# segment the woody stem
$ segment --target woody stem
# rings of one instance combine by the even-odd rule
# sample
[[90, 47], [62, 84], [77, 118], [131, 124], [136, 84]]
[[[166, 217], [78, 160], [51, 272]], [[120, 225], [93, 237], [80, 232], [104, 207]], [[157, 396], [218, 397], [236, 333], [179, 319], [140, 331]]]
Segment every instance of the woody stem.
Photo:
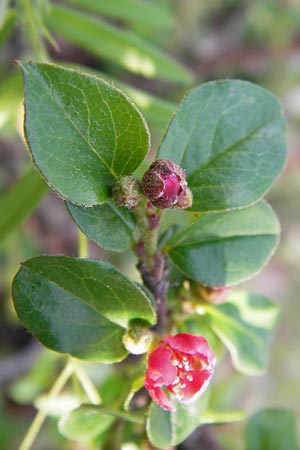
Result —
[[154, 208], [148, 200], [142, 200], [135, 212], [139, 233], [139, 239], [137, 243], [135, 251], [139, 260], [137, 266], [145, 286], [149, 289], [155, 299], [157, 306], [157, 324], [156, 328], [159, 333], [164, 333], [166, 324], [166, 296], [169, 283], [168, 280], [168, 269], [166, 265], [166, 257], [160, 251], [157, 246], [159, 226], [162, 215], [162, 211]]

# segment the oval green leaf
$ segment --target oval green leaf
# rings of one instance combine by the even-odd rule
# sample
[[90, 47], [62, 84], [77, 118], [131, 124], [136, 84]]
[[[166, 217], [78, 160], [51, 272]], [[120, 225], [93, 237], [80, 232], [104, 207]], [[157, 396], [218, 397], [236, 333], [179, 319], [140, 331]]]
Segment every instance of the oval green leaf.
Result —
[[75, 409], [65, 416], [61, 418], [58, 425], [60, 433], [68, 439], [80, 441], [88, 441], [105, 432], [113, 423], [117, 418], [111, 414], [110, 414], [96, 410], [92, 408], [82, 407], [82, 406]]
[[111, 187], [117, 177], [133, 172], [143, 160], [149, 148], [149, 131], [141, 114], [125, 95], [118, 89], [97, 77], [50, 64], [28, 63], [21, 63], [25, 88], [25, 135], [34, 162], [50, 186], [54, 188], [61, 197], [74, 203], [90, 206], [109, 200]]
[[108, 202], [104, 204], [88, 208], [73, 204], [69, 202], [67, 204], [67, 208], [71, 216], [77, 225], [81, 230], [84, 233], [99, 246], [106, 250], [113, 251], [123, 251], [128, 248], [133, 238], [132, 234], [135, 227], [135, 221], [133, 215], [124, 207], [118, 206], [112, 202]]
[[233, 364], [238, 371], [248, 375], [258, 375], [262, 373], [266, 370], [269, 359], [269, 349], [270, 343], [278, 317], [279, 312], [279, 308], [267, 298], [260, 295], [253, 294], [249, 294], [245, 292], [232, 292], [225, 303], [217, 306], [209, 305], [205, 309], [210, 319], [210, 324], [212, 329], [228, 349], [231, 355]]
[[295, 415], [290, 411], [283, 409], [266, 409], [261, 411], [252, 417], [249, 422], [246, 429], [246, 450], [299, 450], [299, 442], [297, 434], [297, 424]]
[[59, 429], [62, 434], [68, 438], [83, 441], [94, 438], [105, 431], [114, 421], [117, 418], [135, 423], [144, 424], [144, 418], [142, 414], [138, 413], [122, 411], [120, 410], [111, 408], [104, 405], [93, 405], [87, 404], [75, 409], [68, 415], [62, 418], [59, 424]]
[[142, 319], [152, 325], [156, 322], [155, 313], [149, 299], [140, 288], [111, 265], [100, 261], [77, 259], [66, 257], [36, 257], [24, 263], [14, 279], [12, 292], [16, 310], [21, 321], [42, 344], [51, 349], [63, 353], [68, 353], [81, 359], [109, 362], [119, 361], [128, 355], [122, 343], [123, 334], [129, 322], [133, 319]]
[[182, 442], [199, 426], [203, 423], [205, 411], [207, 407], [209, 396], [209, 390], [203, 396], [191, 403], [187, 404], [182, 404], [172, 399], [176, 407], [176, 411], [168, 411], [164, 410], [155, 403], [151, 404], [147, 421], [147, 434], [152, 444], [159, 449], [168, 449]]
[[278, 237], [280, 230], [277, 218], [271, 207], [266, 202], [262, 201], [255, 205], [239, 210], [206, 214], [189, 226], [185, 227], [171, 237], [167, 242], [165, 248], [175, 266], [189, 278], [208, 286], [218, 286], [233, 285], [252, 277], [260, 271], [274, 252], [278, 242]]
[[181, 166], [185, 169], [189, 186], [193, 192], [193, 210], [206, 211], [215, 211], [247, 206], [259, 200], [269, 189], [283, 168], [286, 150], [284, 122], [280, 105], [274, 96], [262, 88], [247, 82], [236, 80], [226, 80], [207, 83], [194, 90], [184, 99], [169, 126], [158, 151], [158, 157], [168, 159]]

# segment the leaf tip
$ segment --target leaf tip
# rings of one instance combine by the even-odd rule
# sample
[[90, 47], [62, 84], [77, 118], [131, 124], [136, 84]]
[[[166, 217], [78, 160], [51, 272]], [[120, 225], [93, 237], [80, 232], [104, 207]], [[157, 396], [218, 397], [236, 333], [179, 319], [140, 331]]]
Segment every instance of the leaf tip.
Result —
[[25, 71], [26, 66], [29, 65], [33, 64], [33, 62], [31, 60], [26, 63], [22, 61], [18, 60], [20, 59], [16, 59], [14, 60], [14, 64], [15, 64], [23, 71]]

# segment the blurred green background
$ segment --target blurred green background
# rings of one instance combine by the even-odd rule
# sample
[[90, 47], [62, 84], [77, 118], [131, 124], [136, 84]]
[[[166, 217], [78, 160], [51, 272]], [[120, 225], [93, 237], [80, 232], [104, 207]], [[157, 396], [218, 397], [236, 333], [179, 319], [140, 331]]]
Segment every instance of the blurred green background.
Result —
[[[264, 376], [248, 378], [233, 371], [229, 358], [225, 359], [216, 377], [216, 403], [227, 408], [244, 408], [250, 415], [265, 407], [284, 407], [298, 414], [300, 401], [300, 303], [298, 298], [300, 290], [300, 3], [296, 0], [147, 0], [87, 0], [48, 1], [44, 0], [0, 0], [0, 387], [0, 448], [12, 449], [17, 447], [34, 414], [32, 403], [37, 395], [50, 387], [57, 369], [58, 357], [42, 350], [16, 318], [11, 301], [10, 285], [21, 261], [37, 254], [77, 255], [77, 231], [61, 200], [48, 190], [32, 169], [22, 135], [22, 85], [20, 73], [14, 63], [15, 59], [64, 62], [97, 73], [125, 89], [145, 115], [152, 133], [152, 151], [154, 155], [161, 135], [183, 95], [190, 88], [205, 81], [226, 78], [238, 78], [252, 81], [268, 89], [280, 98], [286, 115], [289, 156], [284, 172], [268, 196], [282, 224], [281, 244], [271, 262], [260, 275], [245, 284], [246, 289], [269, 296], [282, 308], [268, 371]], [[245, 422], [214, 427], [220, 449], [245, 450], [243, 437]], [[43, 449], [84, 449], [58, 435], [55, 420], [48, 420], [34, 448]], [[105, 377], [99, 368], [90, 366], [89, 370], [97, 382], [104, 383]], [[104, 256], [99, 249], [90, 243], [90, 256], [95, 257]]]

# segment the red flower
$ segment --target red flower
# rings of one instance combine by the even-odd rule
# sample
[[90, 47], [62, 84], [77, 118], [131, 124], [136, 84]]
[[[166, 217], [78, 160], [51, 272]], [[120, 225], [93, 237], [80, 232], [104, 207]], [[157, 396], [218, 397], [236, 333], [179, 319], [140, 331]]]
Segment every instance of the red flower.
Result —
[[166, 391], [166, 390], [175, 395], [178, 401], [183, 403], [192, 401], [202, 395], [206, 389], [213, 374], [216, 360], [215, 356], [207, 342], [203, 337], [182, 333], [174, 336], [169, 336], [165, 337], [159, 346], [150, 353], [148, 360], [148, 366], [145, 379], [144, 384], [153, 400], [165, 410], [174, 410], [174, 407]]

